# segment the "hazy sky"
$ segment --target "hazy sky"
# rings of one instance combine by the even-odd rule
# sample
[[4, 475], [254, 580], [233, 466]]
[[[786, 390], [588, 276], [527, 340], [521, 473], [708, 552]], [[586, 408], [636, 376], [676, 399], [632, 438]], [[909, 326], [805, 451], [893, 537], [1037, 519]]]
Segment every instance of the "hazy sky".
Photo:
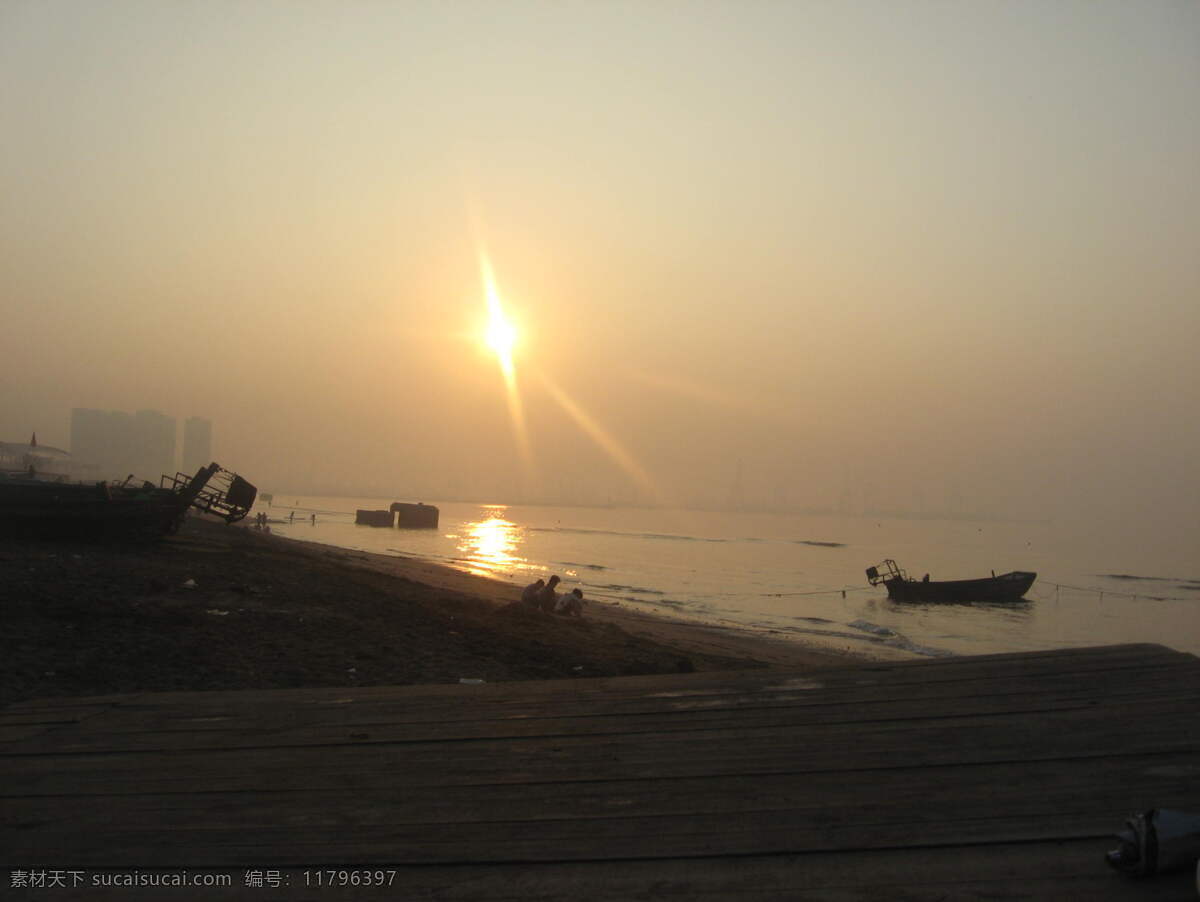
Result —
[[[1200, 2], [504, 2], [0, 2], [0, 439], [69, 445], [69, 408], [153, 409], [213, 419], [217, 459], [270, 490], [514, 500], [528, 498], [758, 504], [957, 508], [1041, 517], [1081, 508], [1196, 529], [1200, 500]], [[515, 366], [530, 454], [524, 463], [498, 361], [480, 342], [486, 314], [479, 256], [485, 248], [519, 337]]]

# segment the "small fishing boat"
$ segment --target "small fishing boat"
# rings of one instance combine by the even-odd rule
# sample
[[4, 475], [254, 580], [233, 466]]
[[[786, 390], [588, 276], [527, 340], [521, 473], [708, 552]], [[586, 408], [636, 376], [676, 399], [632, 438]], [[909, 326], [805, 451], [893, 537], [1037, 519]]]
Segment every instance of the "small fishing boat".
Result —
[[871, 585], [885, 584], [890, 599], [901, 602], [945, 603], [984, 602], [1013, 602], [1021, 600], [1036, 579], [1037, 573], [1017, 571], [996, 575], [993, 570], [991, 577], [978, 579], [943, 581], [930, 581], [928, 573], [920, 580], [911, 579], [893, 560], [888, 559], [878, 565], [867, 568], [866, 574]]

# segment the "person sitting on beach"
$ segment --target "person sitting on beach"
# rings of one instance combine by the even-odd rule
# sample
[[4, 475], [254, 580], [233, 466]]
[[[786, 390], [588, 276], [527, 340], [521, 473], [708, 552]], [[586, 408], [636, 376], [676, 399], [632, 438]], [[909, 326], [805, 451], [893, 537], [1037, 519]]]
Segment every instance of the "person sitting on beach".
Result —
[[542, 612], [550, 613], [554, 611], [558, 596], [555, 588], [560, 581], [560, 577], [556, 575], [551, 575], [547, 584], [540, 589], [537, 596], [537, 606]]
[[558, 598], [554, 611], [558, 614], [580, 617], [582, 616], [583, 597], [582, 590], [577, 587], [569, 592], [564, 592]]
[[540, 578], [535, 582], [525, 587], [521, 596], [521, 603], [526, 606], [535, 608], [538, 607], [538, 597], [545, 584], [544, 580]]

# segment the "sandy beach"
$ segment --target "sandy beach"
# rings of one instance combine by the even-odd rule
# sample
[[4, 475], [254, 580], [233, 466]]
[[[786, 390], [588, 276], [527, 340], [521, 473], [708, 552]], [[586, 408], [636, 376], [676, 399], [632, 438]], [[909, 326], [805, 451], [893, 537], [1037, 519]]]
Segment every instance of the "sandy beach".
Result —
[[659, 618], [611, 604], [589, 603], [582, 619], [546, 615], [516, 607], [515, 587], [417, 559], [370, 554], [286, 539], [193, 517], [178, 534], [153, 545], [6, 541], [0, 548], [0, 580], [6, 607], [6, 654], [0, 668], [0, 705], [27, 698], [153, 691], [387, 685], [627, 675], [782, 666], [810, 669], [845, 663], [850, 657], [738, 631]]

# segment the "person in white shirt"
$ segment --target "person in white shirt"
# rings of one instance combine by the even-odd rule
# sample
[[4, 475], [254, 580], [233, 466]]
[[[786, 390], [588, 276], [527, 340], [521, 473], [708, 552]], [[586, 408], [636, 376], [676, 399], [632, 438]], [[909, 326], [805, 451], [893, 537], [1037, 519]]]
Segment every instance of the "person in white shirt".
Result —
[[555, 613], [570, 616], [574, 616], [578, 617], [582, 616], [583, 596], [581, 589], [577, 587], [570, 592], [565, 592], [558, 596], [555, 608]]

